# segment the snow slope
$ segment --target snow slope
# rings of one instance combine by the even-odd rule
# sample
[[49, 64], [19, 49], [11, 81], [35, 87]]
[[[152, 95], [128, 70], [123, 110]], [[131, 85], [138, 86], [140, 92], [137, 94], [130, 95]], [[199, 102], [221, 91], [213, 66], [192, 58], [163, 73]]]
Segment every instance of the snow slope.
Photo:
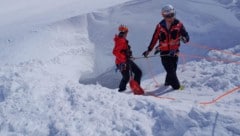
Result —
[[[210, 135], [225, 136], [240, 136], [239, 109], [240, 103], [238, 90], [211, 105], [202, 105], [201, 102], [208, 102], [230, 90], [239, 86], [240, 76], [239, 63], [239, 55], [226, 54], [226, 52], [240, 54], [239, 24], [239, 0], [184, 0], [178, 1], [170, 0], [166, 1], [148, 0], [136, 0], [127, 2], [123, 0], [115, 2], [106, 0], [101, 2], [89, 1], [65, 0], [59, 1], [52, 0], [48, 1], [23, 1], [9, 0], [1, 3], [0, 14], [2, 21], [0, 27], [0, 65], [0, 135], [9, 135], [60, 136], [64, 135], [75, 136], [80, 135], [139, 136], [177, 136], [181, 135], [188, 136], [206, 136]], [[160, 7], [168, 2], [176, 6], [178, 18], [182, 20], [192, 37], [189, 46], [182, 45], [182, 53], [187, 57], [181, 57], [178, 73], [181, 83], [185, 85], [185, 90], [165, 93], [169, 88], [162, 86], [165, 76], [158, 57], [147, 60], [143, 59], [135, 61], [143, 69], [144, 77], [142, 84], [146, 92], [162, 97], [144, 96], [134, 96], [129, 90], [124, 93], [118, 93], [116, 87], [120, 78], [119, 73], [114, 72], [114, 59], [111, 53], [113, 45], [112, 39], [119, 24], [123, 23], [128, 25], [130, 30], [128, 37], [135, 56], [139, 57], [149, 44], [155, 26], [160, 20]], [[224, 49], [225, 52], [213, 51], [197, 48], [194, 44], [205, 45], [212, 48]], [[204, 57], [205, 59], [194, 58], [193, 55]], [[78, 83], [79, 77], [84, 83]], [[97, 82], [98, 84], [85, 84]], [[154, 87], [160, 85], [159, 89]]]

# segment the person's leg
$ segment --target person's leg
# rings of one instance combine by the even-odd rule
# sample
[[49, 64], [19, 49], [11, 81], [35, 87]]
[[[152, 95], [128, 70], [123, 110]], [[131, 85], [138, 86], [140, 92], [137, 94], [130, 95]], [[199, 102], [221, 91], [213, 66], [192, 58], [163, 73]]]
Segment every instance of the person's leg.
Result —
[[134, 74], [134, 80], [137, 81], [140, 86], [141, 81], [142, 73], [141, 69], [132, 61], [130, 61], [131, 69]]
[[173, 67], [172, 70], [173, 68], [172, 77], [173, 75], [173, 80], [172, 85], [173, 89], [179, 89], [180, 87], [180, 83], [177, 76], [177, 71], [178, 57], [173, 57], [172, 60]]
[[122, 77], [122, 78], [119, 85], [119, 90], [117, 91], [121, 92], [126, 90], [126, 86], [129, 80], [130, 76], [128, 66], [127, 68], [121, 71]]
[[165, 83], [165, 85], [170, 85], [174, 88], [172, 89], [178, 89], [180, 88], [180, 84], [176, 74], [177, 67], [178, 57], [173, 57], [163, 56], [162, 59], [162, 63], [167, 73]]
[[162, 56], [161, 58], [162, 64], [166, 72], [165, 82], [164, 85], [166, 86], [171, 85], [171, 79], [169, 74], [170, 72], [170, 70], [169, 70], [171, 66], [170, 65], [169, 59], [168, 58], [170, 57], [166, 56]]

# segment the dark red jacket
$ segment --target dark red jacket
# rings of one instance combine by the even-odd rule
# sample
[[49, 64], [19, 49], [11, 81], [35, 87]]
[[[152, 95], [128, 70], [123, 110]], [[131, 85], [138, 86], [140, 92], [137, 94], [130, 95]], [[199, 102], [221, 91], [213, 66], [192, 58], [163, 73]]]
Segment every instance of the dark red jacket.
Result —
[[129, 49], [128, 42], [126, 39], [127, 38], [117, 36], [116, 34], [114, 39], [115, 45], [112, 53], [114, 54], [116, 58], [115, 61], [116, 64], [125, 63], [126, 63], [127, 59], [127, 57], [126, 53]]
[[158, 40], [159, 42], [159, 47], [160, 51], [164, 54], [169, 52], [170, 50], [174, 50], [178, 52], [179, 51], [180, 43], [180, 37], [182, 37], [186, 38], [187, 42], [189, 41], [189, 36], [183, 25], [179, 20], [175, 19], [169, 30], [168, 30], [166, 26], [166, 22], [167, 21], [163, 20], [157, 25], [154, 33], [150, 44], [148, 48], [148, 51], [151, 51], [154, 47], [156, 44]]

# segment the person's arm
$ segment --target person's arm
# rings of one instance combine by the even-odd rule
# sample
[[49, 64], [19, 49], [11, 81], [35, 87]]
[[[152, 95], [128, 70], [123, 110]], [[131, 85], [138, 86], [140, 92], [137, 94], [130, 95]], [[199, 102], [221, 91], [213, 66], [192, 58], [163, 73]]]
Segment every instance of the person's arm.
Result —
[[160, 24], [158, 24], [155, 29], [154, 34], [153, 33], [152, 39], [149, 46], [148, 47], [148, 51], [152, 51], [152, 50], [156, 44], [159, 39], [160, 29], [161, 25], [160, 27]]
[[181, 36], [181, 40], [185, 43], [189, 42], [190, 38], [188, 33], [183, 25], [182, 26], [182, 27], [180, 31]]
[[152, 37], [152, 39], [148, 47], [148, 50], [144, 52], [143, 51], [143, 56], [147, 57], [148, 55], [152, 50], [156, 44], [159, 38], [160, 31], [160, 27], [161, 27], [159, 23], [156, 27]]

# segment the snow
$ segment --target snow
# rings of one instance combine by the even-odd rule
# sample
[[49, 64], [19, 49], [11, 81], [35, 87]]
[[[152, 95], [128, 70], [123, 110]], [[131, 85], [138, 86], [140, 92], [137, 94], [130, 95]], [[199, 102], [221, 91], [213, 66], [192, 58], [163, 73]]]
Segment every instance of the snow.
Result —
[[[169, 0], [123, 0], [117, 1], [103, 0], [98, 2], [91, 0], [86, 1], [74, 0], [44, 0], [40, 1], [34, 0], [25, 0], [19, 1], [15, 0], [1, 1], [0, 10], [1, 23], [0, 29], [0, 135], [7, 136], [13, 135], [46, 136], [75, 136], [79, 135], [100, 136], [104, 135], [115, 136], [208, 136], [240, 136], [240, 108], [239, 91], [240, 71], [239, 67], [240, 41], [239, 37], [240, 27], [240, 11], [239, 0], [183, 0], [179, 1]], [[112, 54], [113, 38], [119, 24], [125, 24], [130, 28], [128, 37], [135, 57], [140, 57], [143, 51], [146, 50], [156, 25], [161, 19], [160, 12], [161, 6], [170, 2], [177, 9], [177, 17], [183, 22], [191, 37], [191, 41], [188, 45], [182, 44], [181, 53], [178, 69], [178, 76], [181, 82], [186, 88], [182, 91], [172, 91], [170, 87], [163, 86], [165, 74], [159, 57], [134, 60], [143, 71], [142, 85], [148, 95], [144, 96], [136, 96], [132, 94], [129, 88], [123, 93], [118, 93], [117, 88], [121, 75], [115, 72], [114, 58]], [[200, 103], [213, 101], [223, 95], [220, 99], [208, 106]], [[232, 93], [225, 95], [224, 94], [234, 89]], [[196, 44], [202, 47], [206, 46], [210, 48], [200, 48]]]

